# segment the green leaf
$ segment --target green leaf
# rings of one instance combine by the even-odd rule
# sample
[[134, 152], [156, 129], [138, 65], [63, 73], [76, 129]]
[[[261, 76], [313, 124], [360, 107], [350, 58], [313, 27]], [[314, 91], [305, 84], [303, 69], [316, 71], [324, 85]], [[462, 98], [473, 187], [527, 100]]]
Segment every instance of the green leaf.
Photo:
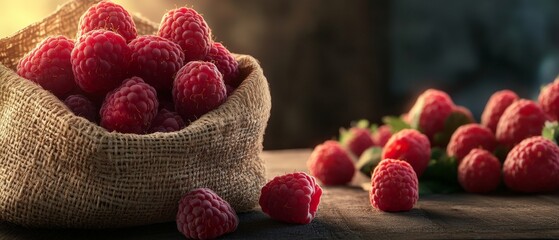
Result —
[[461, 187], [459, 185], [455, 184], [441, 183], [443, 182], [428, 180], [430, 181], [420, 181], [419, 184], [419, 194], [420, 196], [424, 195], [435, 194], [447, 194], [459, 192], [461, 191]]
[[429, 163], [427, 168], [424, 172], [420, 178], [420, 180], [427, 180], [436, 181], [447, 184], [452, 185], [457, 185], [457, 162], [455, 158], [447, 156], [445, 150], [441, 148], [434, 147], [431, 152], [431, 156], [432, 158]]
[[457, 112], [455, 111], [450, 114], [445, 121], [445, 123], [443, 131], [437, 133], [433, 136], [434, 146], [446, 146], [450, 140], [451, 137], [455, 130], [461, 126], [467, 124], [472, 123], [471, 119], [465, 114], [461, 112]]
[[365, 119], [361, 119], [356, 122], [357, 123], [352, 124], [354, 127], [367, 129], [368, 127], [369, 129], [369, 121]]
[[382, 149], [381, 147], [370, 147], [363, 152], [358, 161], [356, 164], [356, 168], [362, 173], [370, 177], [374, 169], [378, 164], [381, 161]]
[[403, 129], [407, 129], [411, 128], [411, 126], [399, 117], [393, 116], [384, 116], [382, 120], [386, 125], [390, 126], [392, 133], [396, 133]]
[[554, 121], [555, 122], [548, 122], [550, 121], [546, 122], [544, 127], [542, 131], [542, 135], [543, 137], [556, 143], [557, 144], [558, 143], [559, 135], [559, 126], [558, 122]]

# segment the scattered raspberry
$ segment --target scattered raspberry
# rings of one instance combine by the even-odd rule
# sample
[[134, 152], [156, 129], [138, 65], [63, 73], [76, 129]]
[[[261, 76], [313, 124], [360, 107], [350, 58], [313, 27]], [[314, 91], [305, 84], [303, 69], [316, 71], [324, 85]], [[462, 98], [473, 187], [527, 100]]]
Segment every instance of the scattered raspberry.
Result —
[[64, 101], [65, 105], [77, 116], [83, 117], [90, 121], [95, 123], [97, 120], [98, 112], [96, 107], [93, 102], [92, 102], [86, 97], [82, 95], [69, 95]]
[[372, 134], [372, 138], [375, 146], [377, 146], [384, 147], [392, 135], [391, 129], [390, 126], [386, 125], [382, 125]]
[[176, 218], [177, 228], [185, 237], [193, 239], [213, 239], [228, 233], [235, 231], [239, 223], [239, 220], [235, 212], [228, 202], [219, 197], [216, 193], [209, 189], [205, 188], [199, 188], [191, 191], [180, 199], [179, 203], [178, 212]]
[[342, 144], [355, 156], [359, 158], [364, 151], [368, 148], [374, 146], [374, 143], [369, 130], [365, 128], [355, 127], [349, 128], [349, 130], [343, 140]]
[[426, 169], [430, 159], [431, 152], [430, 143], [427, 137], [416, 130], [412, 129], [405, 129], [393, 134], [384, 147], [383, 150], [381, 159], [399, 159], [408, 162], [413, 168], [417, 176], [421, 176], [425, 169]]
[[131, 74], [142, 78], [147, 83], [154, 87], [159, 92], [168, 91], [170, 92], [176, 72], [184, 65], [184, 54], [179, 45], [169, 40], [160, 37], [147, 35], [149, 36], [140, 36], [128, 44], [132, 51], [130, 69]]
[[183, 7], [169, 11], [165, 14], [160, 24], [158, 36], [168, 39], [180, 45], [185, 54], [185, 62], [201, 60], [208, 54], [212, 43], [210, 29], [202, 16], [193, 9]]
[[129, 13], [120, 5], [107, 1], [103, 1], [90, 7], [80, 19], [78, 25], [78, 29], [77, 38], [84, 34], [93, 30], [102, 29], [112, 31], [117, 33], [126, 39], [126, 42], [129, 42], [136, 38], [137, 34], [135, 23]]
[[324, 185], [340, 185], [349, 183], [352, 179], [355, 172], [355, 167], [351, 158], [338, 142], [331, 140], [329, 140], [315, 147], [307, 162], [307, 166], [313, 176], [320, 180]]
[[413, 128], [417, 129], [423, 133], [432, 141], [435, 134], [439, 132], [443, 131], [446, 119], [450, 116], [455, 106], [452, 100], [445, 92], [433, 89], [428, 89], [420, 95], [409, 113], [409, 117], [411, 118], [411, 124]]
[[522, 141], [510, 151], [503, 165], [503, 175], [505, 184], [512, 190], [522, 192], [551, 192], [559, 189], [559, 147], [554, 143], [540, 136], [535, 136]]
[[17, 74], [38, 84], [46, 90], [50, 91], [59, 98], [63, 99], [77, 90], [71, 63], [70, 58], [74, 43], [73, 41], [63, 36], [58, 36], [54, 37], [48, 37], [37, 45], [37, 47], [24, 56], [19, 62], [17, 66]]
[[370, 201], [372, 206], [380, 210], [389, 212], [408, 211], [412, 209], [418, 199], [418, 178], [414, 170], [410, 164], [404, 161], [392, 159], [383, 159], [374, 170], [372, 175], [371, 182], [372, 188], [370, 192]]
[[171, 132], [178, 131], [185, 127], [185, 124], [181, 117], [175, 112], [168, 111], [167, 109], [161, 109], [156, 116], [152, 122], [151, 126], [148, 132], [150, 133], [159, 132]]
[[519, 99], [516, 93], [510, 90], [502, 90], [496, 92], [491, 96], [486, 105], [481, 117], [481, 124], [487, 127], [495, 133], [499, 120], [509, 105], [510, 106], [513, 102]]
[[501, 117], [497, 125], [496, 134], [497, 141], [507, 147], [510, 148], [524, 139], [541, 134], [547, 117], [541, 108], [534, 102], [530, 100], [521, 99], [511, 104], [505, 111]]
[[192, 121], [198, 118], [204, 114], [220, 106], [226, 99], [226, 91], [222, 76], [213, 63], [200, 61], [193, 61], [188, 63], [182, 68], [178, 72], [173, 85], [173, 98], [177, 112], [186, 120]]
[[142, 134], [146, 132], [157, 113], [158, 105], [157, 95], [155, 89], [147, 84], [140, 77], [133, 77], [124, 81], [122, 85], [107, 95], [100, 112], [101, 118], [101, 126], [110, 131], [115, 131], [123, 133], [131, 133]]
[[548, 84], [541, 90], [538, 100], [544, 112], [548, 115], [551, 120], [555, 121], [559, 120], [559, 78], [553, 82]]
[[214, 63], [222, 74], [226, 85], [229, 85], [233, 87], [238, 87], [242, 80], [238, 76], [239, 74], [238, 63], [234, 57], [229, 51], [228, 49], [224, 47], [221, 43], [213, 43], [213, 44], [209, 52], [205, 58], [205, 61], [208, 61]]
[[452, 157], [456, 157], [458, 164], [472, 149], [479, 148], [485, 149], [492, 152], [496, 146], [496, 140], [494, 135], [492, 131], [488, 128], [479, 124], [472, 123], [460, 126], [453, 134], [447, 147], [447, 152], [448, 156]]
[[104, 30], [93, 30], [81, 36], [71, 54], [72, 67], [78, 86], [86, 92], [100, 96], [104, 95], [118, 86], [126, 78], [131, 56], [131, 51], [126, 43], [124, 38], [116, 33]]
[[298, 172], [276, 177], [267, 183], [261, 190], [259, 202], [263, 212], [267, 214], [274, 219], [290, 223], [307, 224], [313, 220], [316, 214], [322, 193], [321, 187], [316, 183], [314, 178], [302, 172]]
[[499, 185], [501, 177], [501, 164], [498, 159], [485, 149], [472, 149], [463, 159], [463, 161], [459, 164], [458, 173], [458, 179], [460, 184], [464, 189], [465, 191], [473, 193], [486, 193], [495, 190]]

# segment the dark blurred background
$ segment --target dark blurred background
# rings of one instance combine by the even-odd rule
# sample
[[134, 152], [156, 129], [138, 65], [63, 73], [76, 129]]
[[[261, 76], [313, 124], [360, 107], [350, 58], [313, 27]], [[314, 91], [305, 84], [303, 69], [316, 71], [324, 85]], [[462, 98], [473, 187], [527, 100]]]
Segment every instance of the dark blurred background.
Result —
[[[549, 0], [469, 0], [454, 1], [438, 0], [425, 1], [413, 0], [363, 0], [347, 1], [325, 0], [293, 0], [271, 1], [246, 0], [226, 1], [211, 0], [186, 2], [174, 0], [160, 1], [116, 0], [133, 13], [139, 13], [157, 23], [165, 12], [178, 6], [190, 6], [201, 12], [212, 29], [217, 41], [223, 42], [232, 52], [249, 54], [259, 59], [269, 82], [273, 101], [271, 118], [265, 137], [265, 149], [308, 148], [337, 135], [340, 126], [349, 126], [351, 121], [363, 118], [379, 123], [383, 115], [398, 115], [407, 110], [420, 92], [428, 88], [436, 88], [449, 92], [456, 104], [469, 107], [478, 121], [486, 101], [494, 91], [506, 88], [514, 90], [523, 98], [536, 98], [541, 85], [553, 80], [559, 71], [559, 21], [557, 12], [559, 1]], [[1, 32], [4, 37], [25, 26], [46, 16], [66, 0], [32, 1], [16, 1], [0, 0]], [[15, 14], [20, 6], [27, 15]]]

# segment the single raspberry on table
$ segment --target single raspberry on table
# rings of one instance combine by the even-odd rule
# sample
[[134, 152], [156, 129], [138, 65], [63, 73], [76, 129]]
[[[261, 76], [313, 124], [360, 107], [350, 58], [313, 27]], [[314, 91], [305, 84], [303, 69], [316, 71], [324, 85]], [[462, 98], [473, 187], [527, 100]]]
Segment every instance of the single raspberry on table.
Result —
[[157, 35], [170, 40], [176, 43], [181, 47], [185, 54], [185, 62], [201, 60], [208, 54], [212, 44], [210, 29], [202, 16], [193, 9], [184, 7], [171, 10], [164, 15], [160, 24]]
[[512, 190], [520, 192], [534, 193], [535, 192], [549, 192], [559, 190], [559, 147], [551, 141], [540, 136], [536, 136], [525, 139], [515, 146], [509, 153], [503, 165], [503, 176], [505, 184]]
[[262, 211], [274, 219], [290, 223], [307, 224], [313, 220], [316, 214], [322, 193], [321, 187], [316, 183], [314, 178], [302, 172], [297, 172], [276, 177], [267, 183], [261, 190], [259, 201]]
[[396, 159], [408, 162], [413, 168], [417, 176], [421, 176], [424, 171], [427, 167], [430, 159], [431, 151], [431, 146], [429, 140], [425, 135], [414, 129], [404, 129], [394, 134], [387, 142], [383, 149], [381, 159]]
[[348, 131], [343, 133], [342, 135], [346, 135], [341, 139], [342, 143], [355, 157], [359, 158], [364, 151], [370, 147], [374, 146], [374, 142], [370, 132], [367, 128], [355, 127], [351, 127]]
[[371, 183], [372, 187], [369, 195], [371, 204], [375, 208], [380, 210], [389, 212], [408, 211], [412, 209], [418, 199], [418, 178], [414, 170], [410, 164], [404, 161], [393, 159], [383, 159], [374, 170], [371, 179]]
[[131, 51], [123, 37], [113, 32], [105, 30], [93, 30], [81, 36], [71, 54], [72, 68], [75, 76], [76, 82], [83, 91], [102, 97], [107, 93], [117, 87], [128, 75], [128, 70], [131, 57]]
[[115, 131], [123, 133], [132, 133], [141, 134], [146, 133], [152, 121], [157, 114], [158, 106], [157, 94], [154, 88], [147, 84], [140, 77], [133, 77], [124, 81], [123, 84], [112, 92], [108, 94], [100, 110], [101, 120], [101, 126], [110, 131]]
[[81, 17], [78, 24], [77, 38], [80, 38], [84, 34], [93, 30], [102, 29], [112, 31], [117, 33], [126, 39], [126, 42], [130, 42], [137, 37], [137, 32], [135, 24], [129, 13], [121, 6], [109, 1], [103, 1], [90, 7]]
[[530, 100], [520, 99], [511, 104], [505, 111], [498, 122], [496, 132], [496, 138], [499, 143], [510, 149], [516, 144], [529, 137], [541, 135], [547, 117], [539, 105]]
[[228, 49], [224, 47], [221, 43], [213, 43], [208, 54], [206, 56], [204, 60], [214, 63], [222, 74], [226, 85], [229, 85], [235, 88], [239, 86], [242, 79], [239, 79], [239, 74], [238, 63], [234, 57], [229, 51]]
[[423, 133], [432, 141], [433, 141], [435, 134], [444, 130], [446, 120], [452, 113], [455, 107], [454, 103], [448, 94], [442, 91], [434, 89], [428, 89], [419, 96], [414, 105], [409, 112], [409, 117], [413, 128], [418, 130]]
[[481, 148], [492, 152], [495, 148], [497, 144], [496, 139], [492, 131], [488, 128], [479, 124], [472, 123], [460, 126], [453, 134], [447, 147], [447, 152], [448, 156], [452, 157], [456, 157], [458, 163], [473, 149], [477, 148]]
[[381, 125], [376, 131], [372, 133], [372, 137], [374, 145], [377, 146], [384, 147], [392, 135], [391, 128], [390, 126], [386, 125]]
[[514, 102], [519, 99], [516, 93], [510, 90], [502, 90], [494, 93], [489, 99], [482, 114], [481, 119], [481, 124], [487, 127], [494, 133], [496, 132], [497, 125], [501, 117], [507, 108]]
[[132, 75], [140, 77], [147, 83], [154, 87], [158, 92], [171, 91], [174, 78], [177, 72], [184, 64], [184, 54], [179, 45], [167, 39], [155, 36], [148, 35], [146, 36], [141, 36], [135, 39], [128, 44], [132, 52], [131, 58], [130, 69], [131, 76]]
[[160, 132], [171, 132], [178, 131], [185, 127], [186, 125], [182, 118], [176, 112], [172, 112], [166, 109], [161, 109], [153, 120], [150, 128], [148, 131], [149, 133]]
[[355, 166], [350, 156], [338, 142], [331, 140], [329, 140], [315, 147], [307, 162], [307, 166], [311, 174], [326, 185], [340, 185], [349, 183], [353, 178], [355, 171]]
[[92, 122], [96, 123], [98, 116], [98, 112], [97, 108], [93, 102], [86, 97], [82, 95], [69, 95], [64, 101], [65, 105], [77, 116], [83, 117]]
[[56, 36], [52, 37], [48, 37], [41, 42], [32, 50], [28, 53], [18, 62], [17, 69], [17, 74], [38, 84], [46, 90], [51, 92], [60, 99], [64, 99], [71, 94], [76, 93], [77, 87], [72, 69], [71, 58], [71, 53], [74, 46], [74, 41], [63, 36]]
[[463, 159], [458, 168], [458, 181], [465, 191], [473, 193], [486, 193], [495, 190], [499, 185], [501, 177], [501, 164], [498, 159], [485, 149], [472, 149]]
[[179, 203], [178, 211], [176, 217], [177, 228], [185, 237], [193, 239], [214, 239], [227, 233], [234, 232], [239, 224], [239, 220], [235, 212], [228, 202], [224, 200], [211, 190], [206, 188], [199, 188], [191, 191], [182, 197]]
[[204, 114], [220, 106], [227, 98], [225, 85], [221, 74], [213, 63], [200, 61], [193, 61], [188, 63], [182, 68], [178, 72], [174, 82], [172, 92], [176, 110], [185, 120], [193, 121], [200, 117]]
[[543, 110], [548, 116], [551, 120], [555, 121], [559, 120], [559, 77], [552, 82], [546, 85], [541, 91], [539, 95], [538, 100]]

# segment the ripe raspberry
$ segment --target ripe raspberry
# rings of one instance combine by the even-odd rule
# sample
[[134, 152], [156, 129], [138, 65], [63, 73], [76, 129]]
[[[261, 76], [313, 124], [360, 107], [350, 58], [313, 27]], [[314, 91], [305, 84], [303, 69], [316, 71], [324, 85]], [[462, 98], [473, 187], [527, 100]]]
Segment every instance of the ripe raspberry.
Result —
[[551, 120], [555, 121], [559, 120], [559, 77], [554, 82], [547, 84], [541, 91], [538, 100], [544, 112], [548, 115]]
[[90, 121], [95, 123], [97, 120], [98, 113], [97, 108], [88, 98], [82, 95], [69, 95], [64, 101], [64, 102], [69, 109], [77, 116], [83, 117]]
[[180, 199], [179, 203], [178, 212], [176, 218], [177, 229], [186, 237], [193, 239], [213, 239], [228, 233], [235, 231], [239, 223], [239, 220], [235, 212], [228, 202], [219, 197], [216, 193], [209, 189], [205, 188], [199, 188], [191, 191]]
[[127, 77], [131, 54], [131, 50], [126, 43], [124, 38], [116, 33], [104, 30], [93, 30], [81, 36], [72, 52], [71, 58], [73, 71], [78, 85], [84, 91], [95, 95], [102, 96], [115, 88]]
[[458, 181], [465, 191], [473, 193], [486, 193], [495, 190], [499, 185], [501, 177], [501, 164], [498, 159], [485, 149], [472, 149], [463, 159], [463, 161], [459, 164], [458, 173]]
[[158, 105], [157, 95], [155, 89], [147, 84], [140, 77], [133, 77], [124, 81], [122, 85], [107, 95], [100, 112], [101, 118], [101, 126], [105, 128], [109, 131], [115, 131], [123, 133], [131, 133], [142, 134], [146, 132], [157, 113]]
[[316, 214], [322, 193], [321, 187], [316, 183], [314, 178], [302, 172], [297, 172], [276, 177], [267, 183], [261, 190], [259, 201], [262, 211], [274, 219], [290, 223], [307, 224], [313, 220]]
[[338, 142], [331, 140], [329, 140], [315, 147], [307, 162], [307, 166], [311, 174], [318, 179], [325, 185], [340, 185], [349, 183], [352, 179], [355, 172], [355, 167], [351, 158]]
[[69, 95], [76, 92], [77, 86], [75, 82], [70, 59], [71, 53], [75, 43], [63, 36], [57, 36], [55, 37], [48, 37], [38, 44], [37, 47], [24, 56], [19, 62], [17, 66], [17, 74], [38, 84], [46, 90], [50, 91], [60, 99], [63, 99]]
[[413, 168], [417, 176], [421, 176], [425, 169], [426, 169], [430, 159], [431, 152], [430, 143], [427, 137], [416, 130], [412, 129], [404, 129], [394, 134], [387, 142], [383, 149], [381, 159], [399, 159], [408, 162]]
[[342, 143], [355, 157], [359, 158], [364, 151], [368, 148], [374, 146], [374, 143], [369, 130], [365, 128], [353, 127], [348, 130], [346, 138], [345, 136]]
[[509, 153], [503, 165], [503, 175], [505, 183], [511, 190], [522, 192], [551, 192], [559, 189], [559, 147], [554, 143], [540, 136], [536, 136], [525, 139], [513, 148]]
[[188, 62], [203, 59], [208, 53], [211, 47], [212, 42], [210, 29], [202, 16], [193, 9], [183, 7], [171, 10], [163, 16], [157, 35], [170, 40], [180, 45], [185, 54], [185, 62]]
[[184, 64], [184, 54], [179, 45], [169, 40], [155, 36], [140, 36], [128, 44], [132, 51], [130, 69], [131, 74], [142, 78], [159, 92], [166, 91], [171, 91], [175, 74]]
[[510, 148], [524, 139], [541, 134], [547, 117], [541, 108], [534, 102], [530, 100], [521, 99], [511, 104], [505, 111], [498, 122], [496, 132], [496, 137], [498, 142], [506, 147]]
[[107, 1], [103, 1], [90, 7], [80, 19], [78, 25], [77, 39], [79, 38], [84, 34], [93, 30], [102, 29], [112, 31], [117, 33], [126, 39], [126, 42], [130, 42], [137, 37], [137, 32], [135, 24], [129, 13], [120, 5]]
[[496, 132], [497, 125], [501, 117], [509, 105], [510, 106], [513, 102], [519, 99], [516, 93], [510, 90], [502, 90], [496, 92], [491, 96], [486, 105], [481, 117], [481, 124], [487, 127], [494, 133]]
[[472, 123], [460, 126], [453, 134], [447, 147], [447, 152], [448, 156], [452, 157], [456, 157], [458, 164], [472, 149], [481, 148], [492, 152], [496, 146], [496, 140], [494, 135], [492, 131], [488, 128], [479, 124]]
[[209, 52], [205, 58], [205, 61], [208, 61], [214, 63], [222, 74], [226, 85], [229, 85], [233, 87], [238, 87], [243, 79], [239, 79], [238, 75], [239, 75], [238, 63], [234, 57], [229, 51], [228, 49], [224, 47], [221, 43], [213, 43], [213, 44]]
[[185, 124], [181, 117], [175, 112], [168, 111], [167, 109], [161, 109], [156, 116], [152, 122], [151, 126], [148, 132], [150, 133], [159, 132], [171, 132], [178, 131], [185, 127]]
[[392, 135], [391, 129], [390, 126], [386, 125], [382, 125], [372, 134], [372, 138], [375, 146], [377, 146], [384, 147]]
[[418, 199], [418, 178], [414, 170], [410, 164], [404, 161], [392, 159], [383, 159], [374, 170], [372, 175], [371, 182], [372, 187], [369, 194], [371, 205], [380, 210], [389, 212], [408, 211], [412, 209]]
[[445, 92], [433, 89], [428, 89], [419, 96], [416, 102], [409, 112], [409, 115], [411, 119], [411, 124], [413, 128], [417, 129], [423, 133], [432, 141], [435, 134], [439, 132], [443, 131], [446, 119], [450, 116], [455, 106], [452, 100]]
[[220, 106], [226, 99], [226, 91], [222, 76], [219, 72], [214, 64], [209, 62], [193, 61], [188, 63], [182, 68], [178, 72], [173, 85], [173, 92], [172, 92], [176, 110], [184, 119], [192, 121], [198, 118], [204, 114]]

